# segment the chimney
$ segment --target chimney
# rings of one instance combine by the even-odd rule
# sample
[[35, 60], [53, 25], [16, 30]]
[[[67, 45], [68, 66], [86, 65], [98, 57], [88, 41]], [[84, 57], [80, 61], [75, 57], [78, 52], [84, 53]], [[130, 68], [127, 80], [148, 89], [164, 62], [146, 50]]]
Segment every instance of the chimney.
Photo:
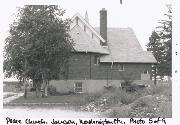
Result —
[[105, 43], [101, 41], [101, 45], [106, 46], [107, 46], [107, 10], [104, 9], [106, 8], [102, 8], [100, 11], [100, 33], [101, 37], [105, 40]]
[[86, 10], [85, 17], [85, 19], [89, 24], [89, 20], [87, 11]]

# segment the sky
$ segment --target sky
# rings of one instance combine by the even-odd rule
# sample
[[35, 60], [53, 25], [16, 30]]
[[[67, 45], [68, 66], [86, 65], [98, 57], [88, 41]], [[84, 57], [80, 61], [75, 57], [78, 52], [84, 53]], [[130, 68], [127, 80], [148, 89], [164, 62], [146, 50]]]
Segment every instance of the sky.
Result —
[[167, 12], [166, 4], [171, 4], [173, 0], [123, 0], [123, 4], [121, 6], [120, 1], [121, 0], [45, 0], [41, 1], [41, 0], [35, 2], [35, 0], [7, 0], [0, 5], [0, 14], [2, 18], [1, 17], [0, 26], [0, 39], [3, 43], [0, 47], [4, 47], [4, 40], [8, 35], [9, 26], [13, 21], [17, 12], [17, 7], [22, 7], [23, 5], [32, 4], [50, 4], [52, 5], [57, 4], [61, 6], [62, 8], [66, 10], [65, 17], [70, 18], [76, 13], [80, 13], [84, 18], [86, 10], [88, 12], [89, 20], [90, 24], [94, 27], [99, 27], [99, 11], [104, 7], [107, 11], [107, 15], [108, 27], [131, 27], [134, 31], [143, 49], [146, 50], [146, 46], [148, 42], [150, 36], [152, 32], [158, 24], [158, 21], [164, 18], [163, 14]]
[[140, 43], [144, 50], [146, 50], [146, 46], [145, 46], [148, 42], [150, 36], [152, 32], [158, 24], [158, 21], [164, 18], [164, 13], [168, 12], [167, 11], [166, 4], [168, 4], [172, 2], [169, 0], [123, 0], [123, 4], [121, 5], [119, 0], [76, 0], [76, 3], [69, 4], [73, 0], [66, 0], [61, 4], [64, 9], [67, 10], [67, 14], [71, 17], [77, 12], [81, 14], [84, 18], [85, 14], [86, 10], [87, 11], [89, 16], [90, 24], [95, 27], [99, 26], [99, 9], [100, 11], [103, 7], [107, 10], [108, 16], [107, 14], [108, 27], [132, 27]]
[[[108, 27], [132, 27], [140, 43], [145, 50], [145, 46], [151, 33], [158, 24], [157, 21], [163, 18], [163, 14], [167, 12], [165, 4], [169, 4], [173, 1], [176, 1], [175, 8], [173, 12], [174, 16], [173, 31], [173, 60], [173, 75], [173, 93], [172, 93], [174, 101], [173, 102], [173, 118], [165, 120], [170, 121], [174, 125], [178, 125], [180, 113], [179, 115], [179, 106], [180, 104], [179, 99], [180, 79], [179, 75], [180, 69], [179, 61], [180, 57], [180, 28], [179, 30], [180, 24], [180, 19], [179, 15], [180, 9], [179, 4], [180, 6], [180, 0], [123, 0], [123, 5], [120, 5], [119, 0], [4, 0], [0, 5], [0, 39], [1, 43], [0, 46], [0, 64], [1, 62], [0, 69], [2, 74], [3, 61], [2, 54], [4, 44], [4, 40], [8, 34], [9, 24], [13, 23], [14, 17], [14, 13], [16, 13], [16, 7], [28, 4], [57, 4], [62, 6], [66, 11], [66, 16], [71, 18], [75, 13], [79, 12], [83, 17], [86, 11], [88, 11], [89, 18], [91, 25], [95, 27], [99, 26], [99, 10], [102, 8], [106, 8], [108, 15]], [[2, 93], [2, 86], [0, 86], [0, 93]], [[1, 74], [1, 82], [4, 80]], [[179, 55], [175, 56], [176, 50]], [[177, 69], [177, 73], [174, 72]], [[4, 94], [0, 94], [1, 96]], [[2, 96], [1, 98], [0, 100], [2, 100]], [[13, 80], [15, 79], [10, 79]]]

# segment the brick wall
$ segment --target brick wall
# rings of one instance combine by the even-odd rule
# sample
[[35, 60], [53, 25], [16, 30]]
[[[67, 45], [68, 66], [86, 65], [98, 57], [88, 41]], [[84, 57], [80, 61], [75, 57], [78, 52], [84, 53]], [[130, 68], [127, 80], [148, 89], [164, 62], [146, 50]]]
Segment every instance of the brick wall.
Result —
[[[71, 58], [69, 62], [68, 73], [68, 79], [71, 80], [84, 80], [88, 79], [95, 80], [120, 80], [124, 79], [124, 77], [129, 79], [136, 80], [141, 80], [141, 75], [146, 69], [151, 75], [151, 64], [140, 64], [136, 63], [132, 64], [128, 63], [123, 64], [124, 66], [124, 71], [119, 71], [119, 69], [117, 67], [118, 64], [114, 63], [112, 69], [111, 67], [112, 63], [102, 63], [98, 65], [95, 65], [94, 63], [95, 55], [97, 54], [87, 53], [74, 53]], [[60, 77], [61, 80], [64, 77]]]

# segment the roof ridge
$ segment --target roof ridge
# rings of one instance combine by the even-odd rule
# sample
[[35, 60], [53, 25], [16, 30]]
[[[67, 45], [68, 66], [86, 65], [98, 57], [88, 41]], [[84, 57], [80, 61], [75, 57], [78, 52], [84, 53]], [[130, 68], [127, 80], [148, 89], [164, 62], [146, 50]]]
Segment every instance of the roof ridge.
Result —
[[[131, 27], [106, 27], [109, 29], [126, 29], [133, 30]], [[99, 27], [93, 27], [93, 28], [97, 29], [95, 28], [101, 28]]]
[[[79, 25], [77, 25], [73, 27], [70, 33], [72, 37], [75, 41], [75, 46], [74, 46], [76, 51], [80, 51], [91, 52], [95, 52], [103, 54], [109, 54], [109, 51], [104, 48], [100, 45], [93, 39], [87, 34], [83, 32], [83, 31]], [[87, 45], [86, 47], [82, 48], [81, 49], [81, 45]], [[80, 40], [76, 45], [76, 42], [77, 38], [79, 40]], [[79, 32], [79, 36], [77, 36], [77, 34], [75, 33]], [[94, 47], [95, 45], [96, 49], [93, 47], [93, 50], [92, 47], [93, 45]], [[79, 42], [82, 40], [83, 38], [83, 42]], [[77, 47], [79, 48], [76, 48]]]
[[70, 19], [73, 20], [77, 15], [82, 21], [83, 22], [84, 22], [86, 26], [87, 26], [91, 29], [89, 30], [93, 30], [91, 31], [94, 32], [95, 36], [96, 34], [98, 38], [99, 37], [100, 40], [104, 42], [106, 41], [101, 37], [101, 35], [88, 23], [78, 12]]

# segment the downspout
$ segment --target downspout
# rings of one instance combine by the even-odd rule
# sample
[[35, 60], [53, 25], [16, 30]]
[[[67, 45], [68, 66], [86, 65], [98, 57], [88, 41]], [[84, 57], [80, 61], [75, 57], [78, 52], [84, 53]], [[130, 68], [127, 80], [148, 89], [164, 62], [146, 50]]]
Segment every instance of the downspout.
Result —
[[111, 71], [113, 64], [113, 62], [112, 62], [110, 67], [110, 71], [108, 67], [107, 69], [107, 86], [109, 86], [109, 77], [108, 79], [109, 75], [109, 70], [111, 74], [110, 73], [111, 77], [111, 81], [112, 79], [112, 75]]
[[108, 67], [107, 69], [107, 87], [108, 85]]
[[111, 81], [112, 79], [112, 74], [113, 66], [113, 62], [112, 60], [111, 67]]
[[89, 78], [91, 81], [91, 52], [90, 54], [90, 63], [89, 74]]

